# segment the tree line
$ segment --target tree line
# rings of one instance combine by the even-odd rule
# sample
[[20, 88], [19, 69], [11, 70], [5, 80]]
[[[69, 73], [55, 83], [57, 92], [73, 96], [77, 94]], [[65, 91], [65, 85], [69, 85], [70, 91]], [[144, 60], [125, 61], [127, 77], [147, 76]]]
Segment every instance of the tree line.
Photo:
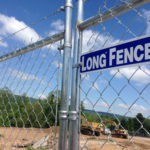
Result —
[[[46, 99], [38, 99], [30, 98], [25, 94], [21, 95], [15, 95], [6, 87], [1, 89], [0, 90], [0, 126], [3, 127], [27, 127], [43, 128], [47, 128], [54, 125], [55, 123], [56, 110], [57, 98], [57, 91], [53, 91], [49, 93]], [[58, 91], [58, 110], [60, 110], [60, 91]], [[59, 118], [59, 113], [57, 114], [57, 118]], [[59, 119], [57, 121], [57, 126], [59, 123]]]

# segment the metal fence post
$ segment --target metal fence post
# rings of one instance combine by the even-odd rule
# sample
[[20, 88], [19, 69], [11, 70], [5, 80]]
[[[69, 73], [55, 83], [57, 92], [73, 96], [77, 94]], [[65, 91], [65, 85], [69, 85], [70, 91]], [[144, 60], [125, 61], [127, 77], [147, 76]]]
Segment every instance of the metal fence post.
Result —
[[80, 149], [80, 142], [79, 144], [80, 138], [80, 116], [79, 118], [80, 114], [79, 110], [80, 104], [80, 94], [79, 90], [80, 78], [80, 64], [79, 66], [80, 58], [80, 54], [82, 38], [82, 32], [78, 29], [78, 25], [83, 19], [83, 0], [77, 0], [77, 7], [76, 14], [77, 12], [76, 21], [76, 25], [74, 46], [73, 59], [72, 79], [72, 84], [71, 99], [71, 103], [69, 115], [69, 121], [70, 119], [69, 126], [69, 150], [76, 150]]
[[63, 63], [62, 81], [62, 85], [61, 102], [60, 120], [59, 138], [59, 150], [66, 150], [67, 136], [68, 118], [68, 109], [69, 91], [69, 85], [70, 77], [69, 79], [70, 69], [70, 61], [72, 45], [72, 6], [72, 0], [66, 0], [65, 3], [65, 29], [64, 46]]

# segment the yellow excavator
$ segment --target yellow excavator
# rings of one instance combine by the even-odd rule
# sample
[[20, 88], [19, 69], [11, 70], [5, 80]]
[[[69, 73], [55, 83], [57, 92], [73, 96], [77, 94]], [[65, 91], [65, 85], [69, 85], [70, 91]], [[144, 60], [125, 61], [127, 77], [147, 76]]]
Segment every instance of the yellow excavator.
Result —
[[106, 125], [111, 125], [115, 128], [117, 125], [115, 121], [107, 120], [103, 120], [102, 123], [103, 128], [102, 132], [103, 134], [107, 134], [109, 133], [105, 130], [109, 128], [106, 127]]
[[[87, 135], [91, 135], [100, 136], [101, 133], [105, 134], [109, 134], [107, 133], [106, 132], [106, 125], [111, 125], [115, 128], [117, 125], [115, 121], [108, 120], [104, 121], [103, 119], [102, 123], [92, 122], [88, 122], [84, 116], [81, 116], [81, 133]], [[110, 134], [113, 136], [121, 137], [124, 138], [128, 138], [128, 130], [122, 129], [114, 129]]]
[[88, 122], [83, 115], [82, 117], [81, 115], [81, 133], [87, 135], [92, 135], [99, 136], [101, 132], [102, 127], [100, 123], [94, 122]]
[[[125, 138], [127, 139], [128, 137], [128, 130], [123, 129], [119, 129], [117, 128], [115, 129], [111, 132], [112, 137], [113, 136], [115, 136]], [[103, 127], [103, 133], [105, 134], [106, 125], [111, 125], [115, 128], [117, 125], [115, 121], [108, 120], [104, 121], [105, 120], [102, 121]]]

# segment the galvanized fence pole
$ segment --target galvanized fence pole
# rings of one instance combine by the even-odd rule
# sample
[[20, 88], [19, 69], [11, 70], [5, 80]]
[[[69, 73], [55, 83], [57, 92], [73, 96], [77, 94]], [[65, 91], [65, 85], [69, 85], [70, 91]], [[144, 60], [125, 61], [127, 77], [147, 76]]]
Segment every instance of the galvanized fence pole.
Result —
[[66, 0], [65, 3], [65, 29], [64, 46], [63, 63], [62, 81], [61, 102], [60, 120], [59, 138], [59, 150], [66, 150], [67, 136], [68, 118], [68, 107], [69, 93], [70, 69], [70, 60], [71, 56], [72, 42], [72, 6], [72, 0]]
[[79, 90], [80, 78], [80, 64], [79, 66], [80, 59], [79, 61], [81, 46], [82, 34], [78, 28], [78, 24], [83, 20], [83, 0], [77, 0], [77, 10], [76, 23], [74, 47], [73, 57], [72, 80], [72, 84], [71, 99], [71, 103], [69, 115], [69, 150], [76, 150], [80, 149], [80, 145], [79, 141], [80, 137], [80, 126], [79, 128], [80, 122], [80, 117], [79, 119], [80, 114], [79, 110], [80, 104], [80, 94]]

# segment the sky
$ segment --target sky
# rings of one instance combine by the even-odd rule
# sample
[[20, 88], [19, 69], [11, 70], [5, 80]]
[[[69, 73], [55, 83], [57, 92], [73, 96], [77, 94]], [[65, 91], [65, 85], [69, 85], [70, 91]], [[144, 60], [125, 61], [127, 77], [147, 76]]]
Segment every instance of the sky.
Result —
[[[150, 89], [149, 85], [150, 81], [150, 65], [145, 65], [138, 69], [138, 67], [133, 67], [123, 68], [119, 70], [109, 70], [101, 72], [82, 74], [81, 85], [81, 99], [83, 101], [86, 108], [98, 111], [104, 111], [111, 112], [128, 116], [135, 116], [139, 111], [146, 117], [148, 117], [150, 113], [150, 101], [149, 99], [150, 95], [149, 91]], [[55, 15], [51, 15], [59, 8], [64, 5], [64, 1], [60, 0], [55, 1], [53, 0], [33, 0], [29, 1], [21, 0], [6, 0], [1, 2], [0, 9], [0, 39], [5, 39], [0, 42], [0, 56], [8, 53], [49, 36], [64, 30], [64, 12], [61, 12]], [[59, 89], [61, 88], [62, 56], [57, 49], [61, 43], [58, 43], [50, 45], [4, 62], [1, 62], [0, 67], [1, 72], [0, 75], [1, 88], [6, 86], [12, 90], [16, 94], [21, 94], [26, 93], [28, 96], [43, 99], [47, 97], [49, 92], [57, 89], [58, 71], [58, 67], [60, 63], [59, 82]], [[112, 45], [117, 44], [122, 41], [124, 41], [141, 36], [150, 34], [150, 24], [148, 20], [150, 19], [150, 3], [133, 10], [99, 25], [89, 28], [83, 32], [83, 38], [82, 53], [99, 49]], [[87, 0], [84, 5], [84, 19], [86, 19], [97, 14], [97, 13], [101, 14], [106, 11], [110, 11], [110, 9], [124, 2], [124, 0], [119, 0], [111, 1], [107, 0], [103, 1], [97, 0]], [[74, 37], [75, 16], [76, 4], [73, 0], [73, 21], [72, 32]], [[46, 16], [50, 16], [34, 25], [32, 24]], [[11, 34], [25, 27], [28, 28], [13, 35]], [[72, 54], [71, 59], [72, 61], [73, 55]]]

